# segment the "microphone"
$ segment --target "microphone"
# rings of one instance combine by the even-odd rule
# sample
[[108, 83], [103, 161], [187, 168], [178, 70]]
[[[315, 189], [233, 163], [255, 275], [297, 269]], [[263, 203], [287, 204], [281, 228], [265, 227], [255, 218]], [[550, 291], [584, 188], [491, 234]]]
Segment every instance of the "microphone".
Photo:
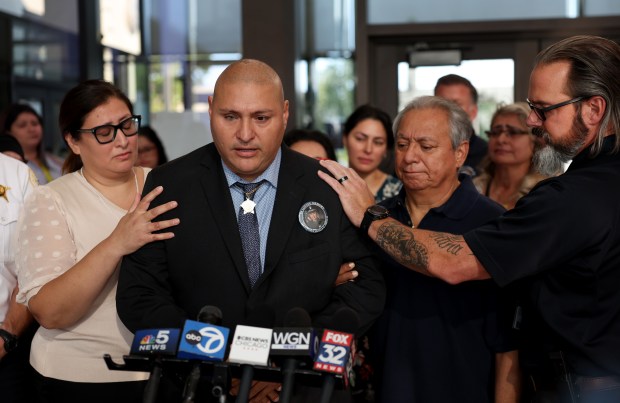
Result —
[[151, 371], [143, 395], [143, 403], [155, 402], [162, 374], [162, 356], [175, 356], [177, 352], [180, 330], [172, 328], [163, 328], [161, 329], [153, 329], [139, 330], [135, 333], [130, 350], [130, 354], [137, 355], [154, 357]]
[[279, 399], [279, 403], [287, 403], [292, 399], [295, 372], [298, 367], [304, 365], [311, 366], [318, 348], [319, 338], [315, 331], [311, 326], [311, 320], [310, 316], [306, 310], [297, 306], [288, 311], [284, 319], [284, 327], [274, 328], [270, 356], [276, 360], [282, 358], [280, 365], [283, 375], [282, 388]]
[[199, 360], [194, 363], [186, 381], [183, 394], [183, 403], [190, 403], [194, 401], [196, 390], [201, 376], [200, 369], [200, 361], [223, 361], [226, 350], [226, 344], [229, 333], [229, 329], [218, 326], [221, 322], [222, 318], [222, 314], [220, 308], [208, 305], [201, 309], [198, 315], [198, 321], [186, 320], [185, 324], [182, 331], [183, 336], [181, 340], [177, 357], [183, 359]]
[[254, 373], [254, 365], [266, 366], [268, 362], [272, 334], [273, 330], [263, 326], [270, 326], [273, 322], [274, 313], [272, 309], [266, 306], [255, 310], [249, 317], [248, 323], [257, 326], [241, 325], [237, 325], [231, 345], [228, 362], [241, 364], [242, 375], [240, 380], [239, 391], [236, 401], [238, 403], [246, 403], [249, 399], [249, 394]]
[[334, 375], [342, 375], [346, 387], [348, 387], [352, 372], [353, 358], [351, 351], [355, 349], [354, 342], [354, 334], [359, 325], [359, 317], [351, 308], [343, 307], [336, 312], [333, 317], [333, 322], [338, 324], [340, 331], [326, 329], [323, 333], [318, 353], [314, 362], [314, 368], [316, 371], [325, 372], [321, 393], [321, 403], [329, 403], [332, 395], [336, 380]]

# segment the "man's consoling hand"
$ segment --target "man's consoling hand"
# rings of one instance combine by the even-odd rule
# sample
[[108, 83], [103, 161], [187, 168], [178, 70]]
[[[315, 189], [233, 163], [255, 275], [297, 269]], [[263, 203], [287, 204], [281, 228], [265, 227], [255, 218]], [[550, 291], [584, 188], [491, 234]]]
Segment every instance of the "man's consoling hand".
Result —
[[329, 171], [333, 176], [318, 170], [318, 176], [331, 186], [338, 195], [343, 207], [345, 213], [351, 222], [357, 227], [359, 227], [367, 208], [375, 203], [373, 194], [369, 189], [366, 183], [353, 169], [344, 167], [337, 162], [329, 160], [321, 160], [321, 165]]

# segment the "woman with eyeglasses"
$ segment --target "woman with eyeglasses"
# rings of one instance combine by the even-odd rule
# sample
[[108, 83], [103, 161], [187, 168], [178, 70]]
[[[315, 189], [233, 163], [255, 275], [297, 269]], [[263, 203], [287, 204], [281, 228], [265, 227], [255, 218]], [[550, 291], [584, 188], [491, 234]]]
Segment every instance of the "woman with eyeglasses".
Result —
[[[530, 111], [527, 103], [519, 102], [512, 104], [499, 106], [492, 118], [490, 131], [486, 131], [489, 140], [488, 145], [488, 155], [482, 164], [483, 172], [474, 179], [474, 184], [481, 193], [501, 204], [507, 209], [512, 209], [520, 198], [529, 192], [534, 185], [547, 177], [535, 171], [532, 162], [537, 140], [525, 123]], [[562, 173], [559, 165], [557, 174]]]
[[147, 374], [139, 372], [110, 371], [102, 358], [106, 352], [119, 362], [129, 352], [132, 335], [119, 320], [116, 311], [115, 298], [119, 265], [122, 257], [149, 242], [172, 238], [170, 228], [178, 223], [177, 219], [152, 223], [152, 219], [177, 206], [174, 201], [148, 211], [149, 203], [163, 190], [159, 188], [140, 198], [148, 168], [134, 167], [138, 154], [137, 143], [140, 116], [135, 116], [130, 100], [115, 85], [99, 80], [89, 80], [75, 87], [66, 94], [60, 108], [59, 126], [70, 151], [63, 168], [65, 175], [35, 190], [24, 206], [25, 215], [20, 219], [19, 248], [16, 252], [19, 287], [18, 301], [26, 304], [41, 326], [32, 342], [30, 362], [38, 373], [37, 387], [43, 402], [140, 402]]

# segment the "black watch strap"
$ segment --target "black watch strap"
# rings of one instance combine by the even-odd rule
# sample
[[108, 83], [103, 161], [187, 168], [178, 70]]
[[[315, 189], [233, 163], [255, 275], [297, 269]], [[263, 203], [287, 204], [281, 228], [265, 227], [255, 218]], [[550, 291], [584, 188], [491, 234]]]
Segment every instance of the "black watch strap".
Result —
[[4, 348], [7, 353], [8, 353], [14, 350], [17, 346], [18, 340], [17, 336], [9, 332], [4, 329], [0, 329], [0, 338], [2, 338], [4, 342]]
[[389, 211], [385, 207], [378, 205], [374, 205], [369, 207], [365, 213], [361, 222], [360, 227], [363, 232], [367, 234], [370, 226], [372, 222], [377, 220], [384, 219], [389, 217]]

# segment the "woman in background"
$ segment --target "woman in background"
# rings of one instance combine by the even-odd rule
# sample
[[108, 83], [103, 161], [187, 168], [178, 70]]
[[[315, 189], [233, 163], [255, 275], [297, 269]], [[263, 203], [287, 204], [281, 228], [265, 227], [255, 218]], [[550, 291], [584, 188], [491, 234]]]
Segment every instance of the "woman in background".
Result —
[[[547, 177], [535, 171], [532, 161], [537, 139], [525, 123], [530, 111], [529, 107], [524, 101], [499, 107], [493, 115], [490, 130], [486, 132], [489, 139], [488, 146], [488, 154], [482, 165], [483, 172], [474, 179], [474, 183], [479, 192], [498, 202], [507, 209], [512, 209], [520, 198], [526, 194], [540, 181]], [[562, 166], [557, 166], [557, 174], [561, 173]]]
[[295, 129], [285, 134], [283, 142], [292, 149], [305, 155], [318, 159], [324, 159], [337, 160], [333, 145], [327, 135], [322, 132], [315, 130]]
[[168, 160], [165, 150], [161, 141], [154, 129], [149, 126], [144, 126], [139, 129], [138, 144], [138, 157], [137, 166], [147, 167], [152, 169], [167, 162]]
[[46, 184], [59, 177], [62, 173], [62, 160], [53, 154], [44, 151], [43, 146], [43, 124], [41, 116], [31, 107], [25, 104], [12, 104], [5, 113], [3, 128], [4, 132], [16, 138], [22, 147], [28, 165], [35, 174], [40, 184]]
[[118, 318], [115, 301], [119, 265], [122, 257], [149, 242], [172, 238], [172, 232], [156, 232], [178, 224], [177, 219], [152, 223], [152, 219], [177, 206], [174, 201], [148, 211], [149, 204], [162, 190], [161, 186], [140, 199], [148, 168], [134, 167], [137, 158], [140, 117], [134, 115], [132, 105], [126, 96], [112, 84], [99, 80], [89, 80], [75, 87], [66, 94], [60, 108], [59, 126], [70, 151], [64, 166], [65, 175], [47, 185], [38, 187], [26, 202], [23, 215], [18, 225], [20, 229], [16, 257], [19, 286], [18, 302], [25, 303], [41, 326], [32, 341], [30, 361], [37, 373], [37, 387], [43, 402], [140, 402], [147, 374], [140, 372], [110, 371], [101, 356], [107, 352], [118, 362], [129, 352], [132, 335]]
[[24, 163], [26, 162], [22, 147], [16, 139], [10, 135], [0, 134], [0, 152], [19, 161]]
[[348, 118], [345, 123], [343, 133], [343, 142], [348, 154], [349, 166], [357, 172], [365, 181], [371, 191], [375, 196], [375, 201], [378, 202], [398, 194], [402, 186], [401, 182], [395, 177], [380, 170], [379, 166], [388, 153], [394, 146], [394, 139], [391, 119], [387, 113], [370, 105], [364, 105], [357, 108]]

